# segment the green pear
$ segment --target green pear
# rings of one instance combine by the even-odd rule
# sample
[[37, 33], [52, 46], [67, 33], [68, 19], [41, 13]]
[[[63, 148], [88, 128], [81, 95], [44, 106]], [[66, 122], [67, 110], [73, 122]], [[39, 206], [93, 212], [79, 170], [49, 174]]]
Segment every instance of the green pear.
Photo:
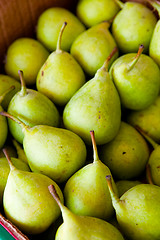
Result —
[[20, 144], [14, 139], [12, 139], [12, 142], [16, 150], [18, 158], [22, 160], [24, 162], [28, 164], [28, 160], [25, 153], [23, 148], [21, 144]]
[[7, 94], [1, 104], [4, 109], [7, 110], [8, 106], [9, 103], [11, 99], [15, 94], [16, 92], [20, 90], [21, 86], [19, 82], [15, 79], [9, 76], [4, 74], [0, 74], [0, 87], [1, 85], [0, 91], [0, 95], [12, 86], [16, 87], [15, 88]]
[[120, 126], [121, 118], [121, 106], [119, 96], [117, 91], [109, 75], [108, 68], [109, 61], [112, 56], [115, 53], [116, 49], [115, 47], [110, 55], [105, 61], [102, 67], [98, 70], [93, 78], [86, 83], [77, 91], [66, 105], [63, 112], [63, 118], [64, 126], [68, 129], [72, 131], [81, 136], [83, 140], [87, 143], [91, 144], [90, 134], [90, 130], [94, 129], [95, 133], [96, 142], [98, 145], [106, 143], [110, 141], [115, 137], [118, 132]]
[[[42, 93], [39, 92], [33, 89], [30, 89], [26, 88], [25, 81], [23, 77], [23, 72], [19, 70], [19, 74], [21, 82], [21, 90], [16, 93], [11, 100], [9, 104], [7, 112], [23, 121], [30, 126], [32, 126], [40, 124], [48, 125], [58, 127], [60, 123], [60, 116], [56, 106], [55, 105], [49, 98]], [[9, 119], [8, 120], [9, 128], [12, 135], [18, 142], [22, 144], [24, 136], [24, 135], [20, 126], [15, 122]]]
[[159, 19], [154, 29], [152, 37], [150, 42], [149, 49], [149, 55], [152, 59], [156, 60], [155, 61], [159, 66], [160, 68], [160, 48], [159, 44], [160, 32], [160, 21]]
[[128, 1], [124, 3], [120, 2], [121, 1], [116, 1], [117, 3], [119, 2], [122, 9], [120, 10], [114, 19], [112, 25], [112, 33], [117, 43], [118, 47], [123, 54], [133, 52], [137, 52], [140, 44], [144, 44], [144, 53], [148, 53], [149, 46], [153, 31], [157, 21], [156, 17], [152, 11], [144, 4], [136, 2], [132, 2]]
[[[3, 194], [6, 184], [10, 170], [10, 168], [6, 158], [5, 157], [1, 157], [3, 158], [0, 158], [0, 205], [2, 205], [3, 199]], [[17, 158], [15, 158], [11, 157], [11, 160], [16, 168], [22, 170], [26, 171], [30, 171], [30, 169], [28, 165], [29, 164], [24, 163], [21, 159]]]
[[116, 186], [118, 191], [119, 198], [120, 197], [127, 191], [131, 188], [137, 185], [143, 183], [137, 180], [120, 180], [116, 182]]
[[160, 187], [155, 185], [149, 184], [139, 184], [133, 187], [126, 192], [119, 198], [113, 189], [111, 181], [111, 176], [107, 176], [107, 180], [110, 191], [111, 196], [113, 205], [115, 209], [118, 223], [124, 234], [131, 240], [158, 240], [160, 237], [159, 218], [160, 220], [160, 211], [159, 207], [160, 203]]
[[113, 80], [119, 94], [123, 107], [134, 110], [141, 110], [146, 108], [154, 102], [159, 93], [160, 87], [160, 70], [158, 66], [152, 58], [142, 53], [144, 46], [140, 45], [137, 55], [136, 53], [128, 53], [123, 55], [116, 60], [112, 65], [110, 69], [110, 74]]
[[114, 226], [107, 222], [101, 219], [87, 216], [79, 216], [73, 213], [65, 206], [63, 204], [60, 200], [58, 194], [55, 189], [53, 185], [50, 185], [48, 188], [53, 197], [56, 201], [58, 205], [61, 210], [63, 219], [63, 222], [58, 229], [56, 235], [55, 240], [68, 240], [72, 239], [77, 240], [91, 240], [95, 239], [102, 240], [124, 240], [124, 239], [121, 233]]
[[108, 143], [101, 146], [100, 151], [100, 155], [102, 162], [106, 164], [108, 166], [112, 173], [115, 178], [121, 180], [129, 180], [136, 177], [140, 176], [143, 172], [148, 161], [150, 152], [149, 147], [147, 143], [140, 133], [133, 127], [130, 125], [122, 121], [121, 124], [119, 131], [113, 140]]
[[38, 125], [31, 127], [9, 114], [5, 112], [0, 112], [0, 115], [6, 116], [19, 124], [24, 134], [23, 145], [24, 151], [28, 160], [28, 164], [33, 172], [38, 172], [48, 176], [58, 183], [61, 183], [65, 181], [75, 172], [85, 164], [86, 158], [87, 150], [86, 152], [86, 147], [84, 143], [80, 137], [74, 133], [68, 130], [45, 125]]
[[39, 16], [37, 24], [36, 33], [37, 39], [41, 42], [42, 42], [45, 47], [51, 51], [53, 51], [56, 49], [57, 41], [62, 24], [66, 21], [68, 24], [68, 26], [62, 38], [62, 49], [66, 51], [69, 51], [72, 43], [77, 36], [85, 30], [85, 27], [81, 22], [76, 15], [75, 15], [70, 11], [64, 8], [58, 7], [54, 7], [46, 9], [40, 16]]
[[52, 197], [48, 191], [48, 185], [53, 184], [60, 197], [61, 201], [63, 201], [63, 195], [58, 185], [52, 180], [48, 177], [42, 174], [38, 173], [29, 172], [17, 169], [13, 164], [6, 152], [6, 157], [9, 163], [10, 167], [10, 173], [9, 173], [3, 197], [3, 204], [5, 216], [23, 232], [27, 234], [38, 234], [45, 231], [60, 215], [59, 209], [55, 201]]
[[61, 29], [57, 43], [57, 46], [56, 51], [52, 52], [47, 59], [44, 64], [41, 68], [38, 74], [36, 82], [38, 91], [44, 94], [51, 99], [54, 103], [58, 105], [63, 106], [68, 102], [73, 95], [85, 82], [85, 75], [81, 67], [71, 54], [65, 51], [61, 50], [61, 43], [62, 37], [64, 33], [64, 29], [67, 30], [67, 28], [65, 29], [67, 22], [64, 22]]
[[76, 7], [76, 13], [79, 19], [88, 27], [90, 27], [99, 23], [103, 21], [107, 21], [112, 19], [117, 14], [120, 9], [118, 4], [117, 4], [115, 0], [79, 0]]
[[153, 140], [159, 143], [160, 143], [160, 94], [151, 105], [143, 110], [135, 111], [129, 111], [127, 114], [126, 118], [127, 122], [133, 126], [137, 127], [148, 134]]
[[[85, 72], [90, 76], [94, 76], [94, 75], [98, 69], [102, 66], [105, 60], [109, 55], [113, 48], [117, 46], [117, 45], [112, 35], [109, 30], [110, 23], [106, 21], [105, 21], [91, 27], [79, 35], [74, 41], [71, 47], [70, 51], [73, 56], [79, 63], [82, 67]], [[109, 67], [113, 61], [118, 57], [118, 50], [114, 55], [110, 62]]]
[[[82, 168], [70, 177], [66, 184], [64, 188], [64, 193], [65, 203], [68, 208], [74, 213], [78, 215], [82, 215], [95, 217], [100, 218], [105, 220], [109, 220], [113, 216], [114, 212], [107, 183], [105, 177], [107, 175], [111, 173], [108, 167], [99, 160], [98, 154], [94, 135], [94, 131], [90, 131], [91, 136], [92, 140], [94, 155], [94, 159], [93, 163], [88, 164]], [[113, 179], [114, 190], [117, 191], [115, 184]]]
[[6, 57], [5, 65], [4, 65], [6, 73], [12, 77], [18, 80], [19, 80], [19, 77], [18, 72], [20, 68], [24, 73], [24, 76], [26, 80], [26, 84], [29, 85], [34, 85], [36, 81], [36, 77], [38, 72], [40, 68], [47, 58], [49, 54], [49, 53], [41, 43], [34, 39], [30, 38], [27, 38], [23, 37], [25, 38], [20, 38], [16, 39], [13, 43], [11, 43], [7, 50]]

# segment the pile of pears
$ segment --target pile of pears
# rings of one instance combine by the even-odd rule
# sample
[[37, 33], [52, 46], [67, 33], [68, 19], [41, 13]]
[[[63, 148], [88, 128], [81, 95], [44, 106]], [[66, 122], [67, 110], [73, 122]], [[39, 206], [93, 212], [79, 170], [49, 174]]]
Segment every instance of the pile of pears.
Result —
[[127, 240], [160, 240], [160, 234], [159, 222], [160, 216], [160, 64], [160, 2], [156, 0], [127, 1], [113, 0], [78, 0], [75, 9], [71, 10], [60, 7], [53, 7], [45, 10], [38, 18], [35, 38], [22, 37], [13, 41], [7, 49], [4, 64], [4, 72], [0, 74], [0, 221], [9, 235], [16, 239], [31, 240]]

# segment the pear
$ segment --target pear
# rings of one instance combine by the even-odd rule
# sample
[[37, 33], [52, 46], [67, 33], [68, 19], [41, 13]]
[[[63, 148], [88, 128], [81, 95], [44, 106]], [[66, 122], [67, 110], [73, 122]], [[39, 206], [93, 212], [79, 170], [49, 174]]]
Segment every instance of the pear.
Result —
[[[5, 118], [1, 116], [0, 117], [0, 150], [3, 147], [7, 139], [8, 133], [8, 126], [6, 118]], [[3, 101], [5, 98], [5, 96], [15, 88], [14, 86], [10, 86], [9, 88], [2, 93], [2, 95], [0, 95], [0, 111], [3, 111], [3, 109], [1, 105]]]
[[14, 224], [23, 232], [27, 234], [38, 234], [45, 231], [51, 224], [53, 222], [60, 216], [60, 212], [58, 207], [54, 199], [53, 199], [48, 191], [48, 185], [53, 184], [60, 197], [61, 201], [63, 201], [63, 195], [58, 185], [52, 180], [48, 177], [42, 174], [38, 173], [29, 172], [17, 169], [13, 164], [6, 151], [5, 154], [10, 166], [10, 173], [9, 173], [3, 197], [3, 205], [5, 214], [7, 218]]
[[57, 231], [56, 235], [55, 240], [68, 240], [72, 239], [77, 240], [91, 240], [95, 239], [104, 240], [124, 240], [124, 239], [121, 233], [113, 226], [109, 223], [101, 219], [96, 218], [87, 216], [79, 216], [73, 213], [65, 206], [64, 206], [59, 197], [53, 185], [50, 185], [48, 188], [53, 197], [56, 201], [58, 205], [61, 210], [63, 219], [64, 222], [60, 226]]
[[22, 160], [24, 162], [28, 164], [28, 160], [25, 153], [23, 148], [21, 144], [20, 144], [14, 139], [12, 139], [12, 142], [16, 150], [18, 158]]
[[160, 143], [160, 94], [151, 105], [143, 110], [136, 111], [132, 111], [132, 110], [128, 112], [126, 118], [127, 122], [133, 126], [137, 127], [148, 134], [153, 140], [159, 143]]
[[56, 48], [58, 36], [62, 25], [65, 21], [69, 24], [63, 36], [62, 41], [62, 47], [65, 51], [69, 51], [72, 43], [77, 36], [85, 30], [85, 27], [76, 15], [75, 15], [70, 11], [64, 8], [58, 7], [51, 7], [53, 8], [49, 8], [42, 12], [43, 13], [39, 16], [37, 24], [36, 33], [37, 38], [45, 47], [51, 51], [54, 51]]
[[100, 149], [100, 155], [102, 162], [106, 164], [108, 166], [112, 173], [115, 178], [121, 180], [130, 180], [141, 175], [145, 169], [145, 167], [148, 161], [150, 153], [149, 147], [146, 141], [142, 136], [135, 128], [128, 124], [122, 121], [121, 124], [120, 128], [118, 133], [113, 140], [108, 143], [104, 144]]
[[64, 182], [75, 172], [84, 165], [86, 160], [86, 156], [87, 152], [86, 147], [83, 141], [79, 136], [72, 132], [68, 130], [45, 125], [38, 125], [31, 127], [9, 114], [5, 112], [0, 112], [0, 115], [7, 116], [10, 120], [15, 121], [20, 125], [24, 134], [23, 145], [24, 151], [28, 160], [28, 163], [32, 171], [42, 173], [46, 175], [51, 178], [58, 183]]
[[99, 23], [106, 20], [107, 21], [112, 19], [117, 14], [120, 9], [119, 5], [117, 4], [115, 0], [79, 0], [76, 7], [76, 13], [79, 19], [88, 27], [90, 27]]
[[[2, 205], [3, 194], [6, 184], [7, 180], [10, 170], [10, 168], [6, 158], [5, 157], [1, 157], [0, 160], [0, 205]], [[27, 163], [25, 163], [18, 158], [12, 157], [11, 156], [11, 160], [15, 167], [18, 169], [26, 171], [30, 171], [30, 169]]]
[[138, 53], [128, 53], [123, 55], [116, 60], [111, 67], [110, 74], [119, 93], [122, 105], [126, 108], [134, 110], [141, 110], [146, 108], [151, 105], [159, 94], [160, 86], [160, 70], [158, 66], [151, 57], [150, 57], [142, 53], [145, 46], [141, 45], [139, 47]]
[[39, 42], [36, 40], [32, 38], [27, 38], [23, 37], [25, 38], [20, 38], [16, 39], [12, 44], [11, 43], [7, 50], [5, 63], [4, 68], [5, 66], [5, 72], [10, 76], [18, 80], [19, 80], [18, 70], [20, 69], [24, 72], [24, 76], [26, 80], [26, 84], [29, 85], [34, 85], [36, 81], [36, 77], [38, 72], [40, 68], [47, 58], [49, 54], [48, 50]]
[[159, 218], [160, 220], [160, 211], [159, 207], [160, 203], [160, 187], [155, 185], [149, 184], [139, 184], [133, 187], [126, 192], [119, 198], [113, 189], [111, 180], [111, 176], [107, 176], [107, 180], [110, 191], [111, 196], [113, 205], [115, 209], [116, 213], [117, 220], [120, 227], [124, 234], [131, 240], [158, 240], [160, 237]]
[[[90, 131], [91, 136], [92, 140], [94, 155], [94, 159], [93, 163], [88, 164], [82, 168], [70, 177], [65, 186], [64, 191], [65, 204], [72, 212], [78, 215], [83, 215], [95, 217], [103, 219], [108, 220], [112, 217], [114, 212], [111, 200], [110, 195], [106, 181], [105, 176], [111, 173], [109, 169], [106, 165], [101, 162], [98, 156], [96, 144], [94, 135], [94, 131]], [[117, 191], [114, 181], [113, 180], [114, 190]]]
[[140, 132], [146, 139], [151, 145], [152, 147], [151, 154], [150, 154], [146, 169], [146, 175], [147, 179], [150, 184], [155, 184], [159, 186], [160, 186], [160, 145], [158, 144], [150, 137], [146, 133], [139, 129]]
[[[26, 86], [22, 71], [20, 69], [19, 74], [21, 82], [21, 90], [17, 92], [11, 100], [8, 107], [8, 112], [24, 122], [29, 125], [32, 126], [39, 124], [43, 124], [58, 127], [60, 123], [60, 116], [56, 106], [55, 105], [50, 99], [43, 94], [33, 89], [26, 88]], [[24, 136], [24, 135], [20, 126], [16, 122], [9, 120], [8, 122], [10, 131], [12, 135], [18, 142], [22, 144]]]
[[116, 1], [121, 7], [121, 9], [116, 16], [113, 21], [112, 26], [112, 33], [117, 43], [119, 49], [120, 49], [121, 53], [128, 53], [137, 52], [139, 47], [139, 43], [144, 45], [144, 53], [148, 53], [149, 46], [153, 31], [157, 21], [156, 17], [152, 11], [144, 4], [136, 2], [128, 2], [128, 1], [124, 3], [121, 2], [116, 0]]
[[127, 191], [131, 188], [137, 185], [143, 183], [138, 180], [120, 180], [116, 182], [116, 186], [118, 191], [119, 198], [120, 197]]
[[20, 82], [13, 78], [9, 76], [4, 74], [0, 74], [0, 87], [1, 85], [0, 91], [0, 95], [12, 86], [16, 87], [6, 95], [1, 104], [5, 111], [6, 109], [7, 111], [8, 105], [11, 99], [15, 94], [16, 92], [20, 90], [21, 87]]
[[[109, 55], [113, 48], [117, 46], [117, 45], [112, 35], [109, 30], [110, 23], [106, 21], [105, 21], [91, 27], [82, 33], [76, 38], [72, 44], [71, 49], [70, 51], [73, 56], [79, 63], [82, 67], [86, 74], [90, 76], [94, 76], [94, 75], [98, 69], [102, 66], [104, 62]], [[109, 67], [113, 61], [118, 57], [118, 50], [114, 55], [110, 62]]]
[[58, 105], [63, 106], [68, 102], [73, 95], [85, 82], [85, 75], [81, 67], [78, 63], [73, 57], [72, 55], [65, 51], [61, 50], [61, 43], [62, 37], [65, 31], [64, 32], [65, 27], [67, 26], [67, 22], [64, 22], [61, 29], [57, 43], [57, 46], [56, 51], [52, 52], [47, 59], [44, 64], [41, 68], [38, 74], [36, 82], [38, 91], [44, 94], [50, 98], [54, 103]]
[[109, 56], [105, 61], [102, 67], [98, 70], [93, 78], [86, 83], [77, 91], [66, 105], [63, 112], [63, 118], [64, 126], [68, 129], [74, 132], [80, 136], [87, 144], [91, 144], [90, 134], [90, 130], [94, 129], [96, 142], [98, 145], [106, 143], [110, 141], [115, 137], [118, 132], [120, 126], [121, 118], [121, 105], [119, 96], [117, 91], [109, 75], [108, 71], [108, 67], [109, 61], [116, 51], [115, 47], [112, 52]]

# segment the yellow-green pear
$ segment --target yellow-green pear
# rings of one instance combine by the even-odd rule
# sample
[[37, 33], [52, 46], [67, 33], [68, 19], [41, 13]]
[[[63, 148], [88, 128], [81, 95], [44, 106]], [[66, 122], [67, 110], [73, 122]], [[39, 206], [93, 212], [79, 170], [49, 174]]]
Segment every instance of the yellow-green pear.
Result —
[[55, 51], [51, 53], [41, 68], [37, 76], [36, 84], [38, 91], [42, 93], [52, 100], [55, 104], [62, 106], [64, 106], [70, 99], [73, 95], [85, 82], [85, 75], [82, 68], [81, 67], [71, 54], [61, 49], [61, 42], [63, 35], [67, 29], [69, 27], [68, 26], [67, 22], [64, 22], [61, 29], [57, 43], [57, 47]]
[[116, 212], [116, 217], [120, 228], [127, 238], [131, 240], [158, 240], [160, 237], [159, 218], [160, 220], [160, 207], [159, 209], [160, 201], [160, 187], [152, 184], [139, 184], [131, 188], [126, 192], [119, 198], [113, 189], [111, 181], [111, 176], [107, 176], [107, 180], [112, 200], [113, 206]]
[[38, 234], [45, 231], [60, 215], [60, 211], [55, 201], [50, 194], [48, 190], [48, 185], [53, 184], [60, 197], [60, 198], [63, 203], [63, 195], [58, 185], [52, 180], [48, 177], [40, 173], [36, 173], [20, 170], [15, 167], [6, 152], [6, 157], [9, 163], [10, 167], [10, 173], [9, 173], [3, 197], [3, 205], [5, 214], [8, 219], [14, 224], [23, 232], [27, 234]]
[[[113, 216], [114, 212], [107, 183], [105, 177], [106, 175], [111, 174], [110, 169], [104, 164], [99, 160], [96, 144], [94, 135], [94, 131], [90, 131], [93, 146], [94, 156], [94, 162], [86, 165], [70, 177], [66, 184], [64, 188], [64, 192], [65, 204], [72, 212], [78, 215], [82, 215], [95, 217], [100, 218], [105, 220], [109, 220]], [[113, 179], [114, 192], [115, 191], [117, 192], [116, 186]]]
[[127, 191], [131, 188], [137, 185], [143, 183], [138, 180], [120, 180], [116, 182], [116, 186], [118, 191], [119, 198], [120, 197]]
[[19, 80], [19, 77], [18, 72], [20, 68], [24, 73], [24, 76], [26, 80], [26, 84], [29, 85], [34, 85], [36, 82], [36, 77], [38, 72], [40, 68], [47, 58], [49, 54], [48, 50], [38, 41], [32, 38], [28, 38], [24, 37], [23, 38], [19, 38], [12, 42], [8, 48], [7, 51], [6, 55], [5, 68], [6, 73], [10, 76], [18, 80]]
[[31, 127], [23, 122], [14, 117], [6, 112], [0, 112], [0, 115], [7, 116], [12, 121], [16, 121], [21, 127], [24, 134], [23, 144], [23, 148], [25, 153], [28, 160], [28, 163], [32, 171], [41, 173], [53, 179], [55, 182], [60, 183], [64, 182], [75, 172], [85, 164], [87, 152], [85, 144], [81, 138], [76, 134], [69, 130], [45, 125], [38, 125]]
[[87, 216], [79, 216], [73, 213], [65, 206], [63, 204], [60, 199], [56, 190], [52, 184], [48, 188], [53, 197], [56, 201], [58, 205], [61, 210], [63, 219], [63, 222], [58, 229], [56, 235], [55, 240], [72, 240], [70, 239], [79, 240], [91, 240], [95, 239], [102, 240], [124, 240], [123, 236], [122, 235], [118, 229], [117, 229], [111, 224], [101, 219]]
[[110, 141], [115, 137], [118, 132], [120, 126], [121, 118], [121, 105], [119, 96], [114, 84], [109, 75], [108, 68], [109, 61], [112, 56], [115, 53], [116, 49], [115, 47], [110, 55], [105, 61], [102, 67], [98, 70], [93, 78], [86, 83], [77, 91], [66, 105], [63, 112], [63, 118], [64, 126], [68, 129], [74, 132], [80, 136], [87, 144], [91, 144], [90, 130], [94, 129], [96, 142], [98, 145], [106, 143]]

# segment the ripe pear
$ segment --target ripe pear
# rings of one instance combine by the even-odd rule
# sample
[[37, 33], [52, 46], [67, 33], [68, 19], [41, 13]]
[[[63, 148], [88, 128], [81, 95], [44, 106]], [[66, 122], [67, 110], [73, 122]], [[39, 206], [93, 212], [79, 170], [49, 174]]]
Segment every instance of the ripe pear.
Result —
[[[82, 215], [95, 217], [100, 218], [105, 220], [109, 220], [113, 216], [114, 212], [107, 183], [105, 177], [107, 175], [111, 173], [108, 167], [99, 160], [98, 154], [94, 135], [94, 131], [90, 131], [93, 146], [94, 158], [94, 162], [86, 165], [70, 177], [66, 184], [64, 188], [64, 193], [65, 203], [68, 208], [74, 213], [78, 215]], [[116, 186], [113, 179], [114, 190], [117, 191]]]
[[144, 47], [143, 45], [140, 45], [137, 55], [136, 53], [128, 53], [123, 55], [116, 60], [113, 64], [110, 69], [110, 74], [119, 93], [122, 105], [126, 108], [134, 110], [141, 110], [146, 108], [151, 105], [159, 94], [160, 86], [160, 70], [158, 66], [151, 57], [144, 54], [142, 54]]
[[[70, 51], [73, 56], [79, 63], [82, 67], [85, 72], [90, 76], [94, 76], [94, 75], [98, 69], [102, 66], [104, 62], [109, 55], [113, 48], [117, 46], [117, 45], [112, 35], [109, 30], [110, 23], [106, 21], [105, 21], [91, 27], [79, 35], [74, 41], [71, 47]], [[113, 61], [118, 57], [118, 50], [114, 55], [109, 64], [109, 67]]]
[[87, 150], [86, 152], [86, 147], [83, 141], [79, 136], [72, 132], [68, 130], [45, 125], [38, 125], [31, 127], [9, 114], [5, 112], [0, 112], [0, 115], [6, 116], [10, 118], [10, 120], [15, 121], [20, 125], [24, 134], [23, 145], [24, 151], [28, 160], [28, 164], [33, 172], [38, 172], [48, 176], [58, 183], [61, 183], [65, 181], [75, 172], [85, 164], [86, 158]]
[[21, 87], [20, 82], [13, 78], [9, 76], [4, 74], [0, 74], [0, 95], [12, 86], [16, 87], [15, 88], [7, 94], [1, 104], [4, 110], [7, 110], [8, 105], [11, 99], [15, 94], [16, 92], [20, 90]]
[[118, 191], [118, 196], [120, 197], [127, 191], [131, 188], [137, 185], [143, 183], [138, 180], [120, 180], [116, 182], [116, 186]]
[[45, 231], [60, 215], [59, 209], [54, 199], [53, 199], [48, 191], [48, 185], [53, 184], [60, 197], [60, 198], [63, 203], [63, 195], [58, 185], [52, 180], [48, 177], [42, 174], [38, 173], [29, 172], [17, 169], [13, 164], [6, 152], [6, 157], [9, 163], [10, 167], [10, 171], [4, 192], [3, 199], [3, 205], [5, 214], [8, 219], [14, 224], [23, 232], [27, 234], [38, 234]]
[[127, 122], [133, 126], [137, 127], [148, 134], [153, 140], [159, 143], [160, 143], [160, 94], [151, 105], [143, 110], [135, 111], [129, 111], [127, 114], [126, 118]]
[[98, 70], [93, 78], [86, 83], [77, 91], [66, 105], [63, 112], [63, 118], [64, 126], [68, 129], [74, 132], [80, 136], [87, 144], [91, 143], [90, 133], [89, 133], [91, 129], [94, 129], [96, 142], [98, 145], [106, 143], [110, 141], [115, 137], [118, 132], [120, 126], [121, 118], [121, 105], [119, 96], [114, 84], [109, 75], [108, 68], [109, 61], [112, 56], [115, 53], [116, 49], [115, 47], [110, 55], [105, 61], [102, 67]]
[[62, 49], [66, 51], [69, 51], [72, 43], [77, 36], [85, 30], [85, 27], [76, 15], [75, 15], [70, 11], [64, 8], [58, 7], [53, 7], [47, 9], [40, 15], [38, 19], [36, 31], [37, 39], [41, 42], [42, 42], [45, 47], [51, 51], [53, 51], [56, 49], [57, 41], [62, 24], [66, 21], [68, 24], [68, 26], [62, 38]]
[[[33, 89], [26, 88], [26, 86], [22, 71], [20, 69], [19, 74], [21, 82], [21, 90], [17, 92], [11, 100], [9, 104], [7, 112], [14, 116], [23, 121], [30, 126], [38, 125], [39, 124], [43, 124], [58, 127], [60, 123], [60, 116], [56, 106], [55, 105], [51, 100], [42, 93], [39, 92]], [[9, 128], [12, 135], [18, 142], [22, 144], [24, 136], [24, 135], [20, 126], [15, 122], [9, 119], [8, 120]]]
[[118, 13], [114, 19], [112, 25], [112, 33], [117, 43], [119, 49], [120, 49], [121, 53], [128, 53], [137, 52], [140, 44], [144, 44], [144, 53], [148, 53], [149, 46], [153, 31], [157, 21], [156, 17], [152, 11], [144, 4], [136, 2], [130, 2], [128, 1], [124, 3], [117, 1], [115, 2], [120, 3], [121, 8], [122, 8]]
[[58, 105], [63, 106], [68, 102], [73, 95], [85, 82], [85, 75], [81, 67], [71, 54], [61, 49], [61, 43], [62, 37], [68, 26], [67, 22], [64, 22], [61, 29], [57, 43], [57, 46], [56, 51], [52, 52], [49, 56], [40, 70], [37, 77], [36, 83], [38, 91], [44, 94], [51, 99], [54, 103]]
[[113, 205], [115, 209], [118, 223], [124, 234], [131, 240], [158, 240], [160, 237], [159, 218], [160, 220], [160, 211], [159, 207], [160, 203], [160, 187], [155, 185], [149, 184], [139, 184], [133, 187], [126, 192], [119, 198], [113, 189], [111, 181], [111, 176], [107, 176], [107, 180], [110, 191], [111, 196]]
[[90, 27], [99, 23], [103, 21], [107, 21], [112, 19], [117, 14], [120, 9], [119, 5], [117, 4], [115, 0], [79, 0], [76, 7], [76, 13], [79, 19], [88, 27]]
[[25, 153], [23, 148], [21, 144], [20, 144], [14, 139], [12, 139], [12, 142], [16, 150], [18, 158], [22, 160], [24, 162], [28, 164], [28, 160]]
[[91, 240], [95, 239], [104, 240], [124, 240], [123, 236], [122, 235], [119, 231], [119, 230], [109, 223], [101, 219], [96, 218], [87, 216], [79, 216], [73, 213], [65, 206], [64, 206], [59, 197], [58, 194], [55, 189], [51, 184], [48, 188], [53, 197], [56, 201], [58, 205], [61, 210], [63, 219], [63, 222], [58, 229], [56, 235], [55, 240], [68, 240], [72, 239], [77, 240]]
[[100, 155], [102, 162], [106, 164], [108, 166], [112, 173], [115, 178], [121, 180], [127, 180], [140, 176], [143, 172], [148, 161], [150, 153], [148, 144], [141, 134], [133, 127], [130, 125], [122, 121], [121, 124], [119, 131], [113, 140], [108, 143], [101, 146], [100, 151]]
[[[10, 170], [10, 168], [6, 158], [5, 157], [1, 157], [3, 158], [0, 158], [0, 205], [2, 205], [3, 199], [3, 194], [6, 184], [7, 180]], [[26, 171], [30, 171], [30, 169], [27, 163], [24, 163], [21, 159], [17, 158], [11, 157], [11, 160], [16, 168], [22, 170]]]
[[160, 32], [160, 21], [159, 19], [155, 27], [150, 43], [149, 48], [149, 56], [152, 57], [159, 66], [160, 68], [160, 48], [159, 44]]
[[36, 77], [38, 72], [40, 68], [47, 58], [49, 54], [48, 50], [39, 42], [36, 40], [31, 38], [27, 38], [23, 37], [25, 38], [19, 38], [17, 39], [8, 47], [6, 55], [6, 59], [4, 67], [7, 74], [16, 79], [19, 80], [19, 77], [18, 72], [20, 68], [24, 73], [24, 77], [27, 85], [34, 85], [36, 82]]

